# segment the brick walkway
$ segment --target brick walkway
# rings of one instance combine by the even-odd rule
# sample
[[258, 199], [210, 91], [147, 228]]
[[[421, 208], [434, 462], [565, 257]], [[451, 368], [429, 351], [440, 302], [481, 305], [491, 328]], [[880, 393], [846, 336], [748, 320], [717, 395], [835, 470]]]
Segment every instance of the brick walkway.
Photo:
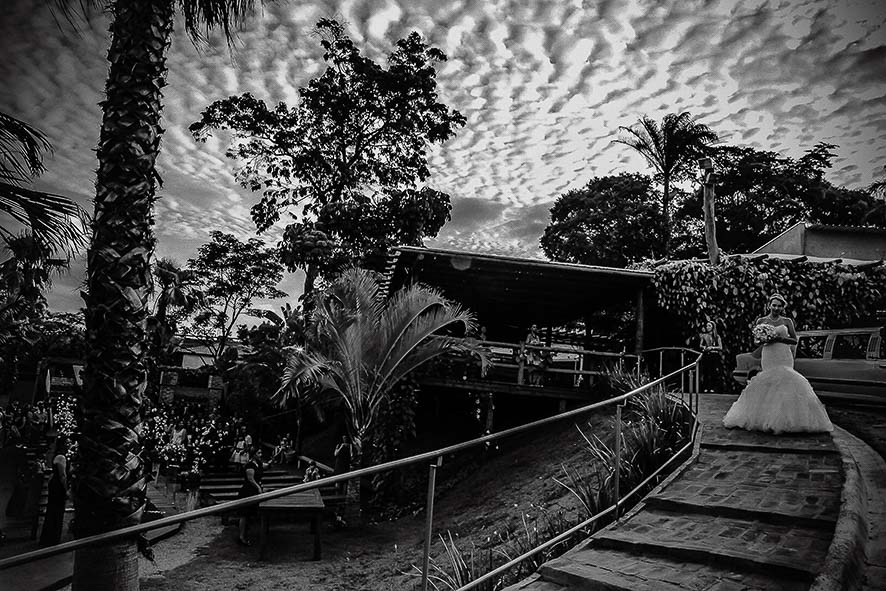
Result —
[[703, 395], [699, 415], [704, 424], [698, 456], [695, 461], [616, 524], [612, 524], [566, 554], [543, 565], [533, 577], [508, 589], [513, 591], [563, 591], [567, 589], [648, 590], [765, 590], [808, 589], [826, 559], [840, 507], [843, 478], [841, 457], [829, 434], [777, 436], [723, 428], [720, 421], [736, 396]]

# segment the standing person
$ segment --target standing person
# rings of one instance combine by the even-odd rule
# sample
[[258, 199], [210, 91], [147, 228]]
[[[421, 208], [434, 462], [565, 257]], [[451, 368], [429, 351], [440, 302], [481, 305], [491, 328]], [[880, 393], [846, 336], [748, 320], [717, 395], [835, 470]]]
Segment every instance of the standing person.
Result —
[[[238, 494], [238, 500], [263, 493], [263, 489], [261, 484], [264, 467], [261, 458], [261, 450], [254, 447], [249, 447], [246, 452], [247, 461], [243, 470], [243, 481]], [[258, 512], [257, 504], [242, 510], [239, 521], [239, 532], [238, 543], [245, 546], [251, 546], [251, 541], [247, 538], [250, 519], [256, 516]]]
[[769, 299], [769, 314], [758, 319], [754, 328], [755, 339], [762, 343], [762, 371], [750, 380], [738, 399], [724, 416], [723, 423], [727, 428], [738, 428], [776, 433], [791, 432], [831, 432], [833, 428], [826, 411], [806, 378], [793, 369], [792, 345], [798, 343], [792, 319], [782, 315], [788, 303], [781, 294], [772, 294]]
[[700, 365], [701, 377], [701, 391], [706, 392], [713, 392], [721, 366], [722, 341], [717, 331], [716, 324], [713, 320], [707, 319], [704, 324], [703, 332], [699, 336], [699, 345], [703, 354]]
[[52, 462], [52, 475], [48, 487], [48, 498], [43, 526], [39, 542], [40, 547], [51, 546], [60, 543], [63, 528], [68, 486], [69, 465], [66, 455], [69, 448], [69, 443], [66, 436], [60, 435], [56, 440], [54, 455]]
[[542, 367], [542, 354], [540, 350], [528, 346], [540, 346], [542, 343], [538, 333], [537, 324], [532, 324], [524, 342], [523, 353], [528, 370], [530, 386], [540, 386], [543, 380]]
[[[351, 468], [351, 449], [348, 437], [347, 435], [343, 435], [340, 442], [336, 447], [334, 453], [335, 458], [334, 467], [334, 474], [337, 475], [349, 472]], [[340, 482], [335, 485], [340, 495], [346, 491], [346, 482]]]

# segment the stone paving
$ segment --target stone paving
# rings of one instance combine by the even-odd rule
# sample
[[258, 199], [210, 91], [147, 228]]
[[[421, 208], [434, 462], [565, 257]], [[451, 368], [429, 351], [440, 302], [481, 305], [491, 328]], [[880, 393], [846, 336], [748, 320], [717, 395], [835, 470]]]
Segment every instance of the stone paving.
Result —
[[778, 436], [723, 428], [720, 422], [735, 396], [703, 395], [698, 415], [704, 424], [697, 458], [620, 521], [607, 527], [571, 551], [543, 565], [533, 577], [512, 587], [507, 591], [619, 590], [665, 590], [690, 589], [704, 591], [739, 589], [759, 590], [808, 589], [825, 561], [839, 514], [844, 477], [841, 457], [829, 434]]

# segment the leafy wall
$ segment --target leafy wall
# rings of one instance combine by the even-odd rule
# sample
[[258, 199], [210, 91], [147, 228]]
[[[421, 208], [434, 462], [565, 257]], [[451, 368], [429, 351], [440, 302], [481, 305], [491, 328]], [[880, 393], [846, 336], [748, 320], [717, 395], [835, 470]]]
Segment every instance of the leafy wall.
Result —
[[757, 318], [766, 314], [767, 296], [774, 292], [782, 293], [789, 302], [787, 314], [792, 316], [798, 330], [836, 328], [876, 324], [876, 311], [886, 308], [886, 265], [859, 267], [840, 264], [765, 258], [760, 260], [734, 256], [725, 258], [714, 268], [706, 262], [680, 261], [666, 263], [655, 268], [654, 284], [656, 304], [674, 318], [682, 333], [679, 337], [681, 341], [694, 346], [706, 318], [715, 319], [724, 348], [722, 376], [727, 391], [735, 388], [734, 383], [729, 375], [734, 368], [736, 354], [753, 350], [750, 328]]

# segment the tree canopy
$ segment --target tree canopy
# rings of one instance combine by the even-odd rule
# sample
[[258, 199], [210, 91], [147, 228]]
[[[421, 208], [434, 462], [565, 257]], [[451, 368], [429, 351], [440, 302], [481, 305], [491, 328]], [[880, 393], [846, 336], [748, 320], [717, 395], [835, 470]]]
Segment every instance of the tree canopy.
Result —
[[[750, 252], [797, 222], [806, 220], [819, 223], [838, 225], [872, 225], [886, 227], [886, 218], [876, 210], [879, 201], [871, 191], [835, 186], [824, 177], [833, 164], [835, 145], [819, 142], [797, 159], [773, 152], [738, 146], [723, 146], [715, 148], [712, 155], [717, 167], [716, 208], [718, 242], [725, 252]], [[700, 198], [684, 200], [674, 216], [678, 219], [702, 219]]]
[[243, 243], [233, 235], [213, 230], [210, 241], [199, 248], [197, 257], [188, 261], [187, 268], [202, 294], [202, 302], [196, 309], [188, 325], [188, 333], [199, 338], [210, 351], [218, 365], [234, 331], [237, 321], [255, 299], [262, 298], [274, 299], [285, 296], [276, 286], [283, 278], [283, 266], [275, 250], [266, 247], [261, 239], [253, 238]]
[[213, 102], [190, 128], [196, 139], [204, 140], [215, 130], [229, 130], [234, 139], [226, 154], [240, 163], [236, 176], [243, 186], [263, 194], [251, 212], [259, 232], [270, 228], [287, 210], [294, 221], [287, 226], [281, 246], [283, 262], [292, 270], [299, 268], [307, 271], [305, 293], [312, 291], [314, 277], [336, 270], [347, 261], [378, 267], [387, 248], [396, 243], [418, 245], [423, 237], [434, 236], [450, 217], [449, 195], [419, 185], [430, 177], [427, 153], [429, 145], [446, 141], [466, 122], [461, 114], [438, 101], [435, 64], [447, 58], [438, 48], [427, 45], [415, 31], [397, 42], [384, 67], [362, 55], [339, 22], [322, 18], [317, 26], [327, 70], [300, 90], [300, 101], [295, 107], [281, 103], [272, 108], [248, 93]]
[[583, 188], [570, 191], [558, 198], [551, 210], [551, 222], [546, 228], [540, 242], [543, 251], [551, 260], [588, 264], [622, 267], [645, 258], [657, 258], [663, 255], [664, 222], [660, 214], [660, 203], [651, 178], [645, 175], [623, 173], [618, 175], [592, 178]]

